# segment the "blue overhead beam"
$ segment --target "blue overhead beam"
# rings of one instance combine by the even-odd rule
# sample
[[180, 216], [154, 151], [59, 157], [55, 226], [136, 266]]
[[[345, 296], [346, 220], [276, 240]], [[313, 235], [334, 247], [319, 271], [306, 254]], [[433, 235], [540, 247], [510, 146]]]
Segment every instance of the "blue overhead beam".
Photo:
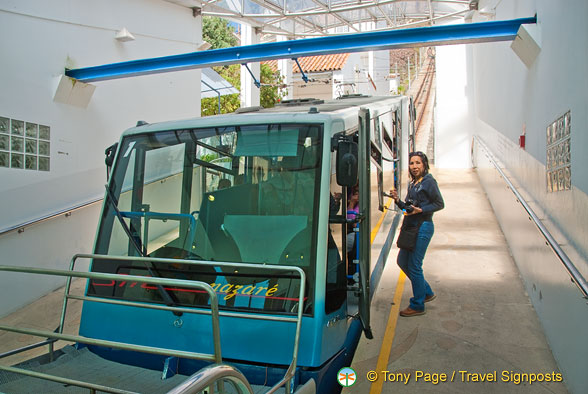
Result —
[[98, 66], [66, 70], [65, 75], [84, 82], [100, 81], [135, 76], [233, 64], [239, 64], [286, 58], [294, 58], [329, 54], [372, 51], [411, 47], [430, 46], [515, 40], [520, 25], [536, 23], [536, 17], [511, 20], [405, 29], [360, 33], [268, 43], [204, 51], [154, 58], [129, 61]]

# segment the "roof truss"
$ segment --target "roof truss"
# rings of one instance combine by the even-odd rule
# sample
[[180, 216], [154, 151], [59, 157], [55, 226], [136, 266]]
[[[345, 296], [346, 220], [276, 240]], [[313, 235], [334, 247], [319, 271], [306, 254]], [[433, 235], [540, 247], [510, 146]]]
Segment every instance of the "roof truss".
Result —
[[198, 10], [201, 15], [222, 17], [238, 23], [244, 23], [254, 26], [263, 34], [288, 36], [292, 38], [301, 38], [363, 32], [375, 30], [432, 25], [443, 19], [451, 23], [457, 18], [462, 18], [474, 5], [471, 0], [166, 0], [174, 3]]

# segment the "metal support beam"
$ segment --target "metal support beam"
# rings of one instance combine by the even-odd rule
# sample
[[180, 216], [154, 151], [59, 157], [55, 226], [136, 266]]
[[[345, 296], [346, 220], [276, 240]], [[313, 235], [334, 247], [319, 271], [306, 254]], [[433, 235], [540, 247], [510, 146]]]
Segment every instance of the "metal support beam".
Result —
[[258, 81], [253, 73], [248, 66], [247, 63], [242, 63], [242, 67], [243, 66], [247, 69], [250, 74], [254, 84], [257, 88], [260, 88], [261, 84], [260, 85], [260, 81]]
[[221, 112], [221, 93], [216, 89], [215, 88], [204, 81], [201, 80], [201, 83], [205, 85], [212, 90], [218, 95], [218, 113], [220, 116]]
[[511, 20], [453, 25], [435, 26], [397, 30], [381, 31], [277, 42], [196, 52], [157, 58], [145, 59], [70, 70], [66, 70], [66, 75], [84, 82], [88, 82], [167, 72], [233, 64], [240, 64], [277, 59], [343, 53], [361, 52], [413, 47], [504, 41], [514, 40], [521, 24], [536, 23], [536, 17]]
[[308, 83], [308, 78], [304, 71], [299, 63], [298, 58], [293, 58], [292, 61], [293, 59], [296, 63], [300, 71], [301, 75], [302, 78], [305, 83]]
[[[351, 22], [335, 12], [333, 12], [329, 3], [329, 7], [321, 2], [322, 1], [316, 0], [312, 0], [319, 8], [323, 10], [328, 12], [329, 13], [324, 15], [331, 15], [345, 24], [350, 28], [358, 32], [360, 31], [351, 23]], [[327, 25], [326, 23], [325, 26], [324, 30], [328, 30]]]
[[433, 11], [432, 0], [428, 0], [429, 15], [430, 19], [430, 24], [432, 27], [434, 18]]

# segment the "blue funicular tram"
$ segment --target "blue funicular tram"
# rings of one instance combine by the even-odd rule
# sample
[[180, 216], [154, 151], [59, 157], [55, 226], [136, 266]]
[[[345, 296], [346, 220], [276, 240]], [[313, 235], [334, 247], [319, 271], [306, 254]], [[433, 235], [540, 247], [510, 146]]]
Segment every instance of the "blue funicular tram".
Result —
[[[341, 389], [336, 377], [340, 368], [350, 365], [362, 332], [370, 339], [370, 302], [391, 246], [399, 215], [386, 214], [390, 201], [383, 191], [402, 187], [400, 169], [411, 126], [409, 97], [352, 96], [330, 101], [308, 99], [287, 101], [271, 109], [243, 109], [233, 114], [151, 124], [142, 123], [124, 132], [118, 144], [110, 149], [107, 159], [112, 165], [92, 255], [76, 255], [72, 261], [89, 259], [91, 272], [82, 277], [88, 278], [77, 342], [102, 359], [146, 369], [163, 371], [164, 376], [194, 375], [177, 393], [205, 378], [210, 390], [234, 390], [233, 384], [210, 384], [218, 368], [241, 372], [250, 386], [266, 386], [261, 392], [336, 393]], [[347, 196], [352, 187], [359, 187], [359, 215], [352, 220], [345, 217]], [[359, 229], [357, 253], [347, 253], [347, 233]]]

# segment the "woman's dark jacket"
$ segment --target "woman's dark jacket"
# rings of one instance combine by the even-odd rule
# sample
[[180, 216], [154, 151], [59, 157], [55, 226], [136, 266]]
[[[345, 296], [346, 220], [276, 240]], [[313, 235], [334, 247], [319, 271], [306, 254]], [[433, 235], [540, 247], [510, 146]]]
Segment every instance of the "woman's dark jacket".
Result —
[[410, 182], [407, 195], [405, 201], [400, 200], [397, 204], [401, 209], [405, 209], [406, 205], [405, 202], [410, 200], [414, 206], [421, 208], [423, 212], [420, 214], [410, 215], [404, 217], [403, 225], [411, 225], [426, 221], [432, 221], [433, 213], [444, 208], [444, 202], [436, 181], [431, 174], [426, 174], [419, 183]]

